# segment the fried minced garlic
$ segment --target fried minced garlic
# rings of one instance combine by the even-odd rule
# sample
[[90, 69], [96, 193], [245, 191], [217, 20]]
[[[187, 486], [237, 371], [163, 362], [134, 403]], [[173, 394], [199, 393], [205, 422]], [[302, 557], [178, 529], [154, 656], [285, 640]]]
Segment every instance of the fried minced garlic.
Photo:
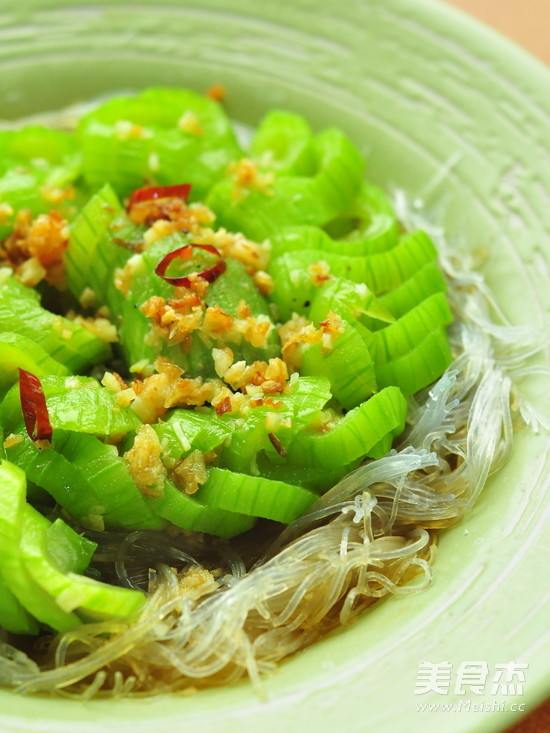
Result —
[[223, 347], [221, 348], [216, 348], [212, 349], [212, 355], [214, 363], [214, 367], [217, 375], [223, 379], [224, 375], [233, 363], [234, 357], [233, 351], [228, 347]]
[[226, 343], [247, 340], [255, 346], [264, 346], [273, 325], [267, 316], [253, 316], [249, 306], [242, 300], [239, 304], [235, 318], [217, 306], [205, 307], [196, 294], [184, 288], [176, 288], [177, 298], [166, 300], [155, 295], [142, 306], [143, 313], [153, 320], [153, 329], [171, 343], [183, 343], [190, 331], [200, 331], [201, 339], [205, 337], [224, 344], [211, 350], [218, 379], [189, 378], [184, 376], [183, 370], [172, 361], [164, 357], [157, 358], [154, 367], [157, 372], [133, 381], [132, 390], [136, 395], [131, 404], [132, 410], [147, 424], [160, 419], [171, 407], [187, 407], [211, 404], [219, 415], [226, 413], [245, 414], [250, 408], [263, 404], [268, 396], [283, 393], [288, 385], [289, 373], [286, 363], [281, 358], [273, 358], [268, 361], [256, 361], [249, 365], [242, 361], [235, 363], [233, 351]]
[[228, 171], [232, 176], [235, 185], [234, 194], [237, 199], [245, 195], [247, 189], [255, 189], [267, 195], [272, 195], [272, 189], [270, 188], [274, 181], [275, 176], [272, 171], [262, 173], [255, 162], [248, 158], [243, 158], [230, 164]]
[[254, 283], [259, 291], [262, 295], [267, 296], [271, 294], [274, 288], [274, 282], [272, 277], [268, 273], [263, 270], [259, 270], [253, 274], [253, 279]]
[[9, 448], [14, 446], [18, 444], [24, 440], [23, 436], [18, 434], [10, 433], [5, 439], [3, 444], [5, 448]]
[[280, 326], [278, 330], [282, 346], [282, 356], [290, 372], [296, 371], [300, 365], [304, 347], [309, 344], [321, 343], [325, 353], [333, 348], [334, 341], [344, 330], [344, 322], [340, 316], [330, 310], [325, 320], [321, 321], [318, 328], [309, 320], [294, 313], [290, 320]]
[[75, 313], [74, 311], [70, 311], [65, 315], [68, 319], [85, 328], [106, 343], [114, 343], [118, 341], [118, 336], [116, 326], [107, 318], [101, 316], [91, 317], [84, 317]]
[[143, 422], [151, 423], [162, 417], [169, 408], [174, 407], [199, 406], [208, 403], [212, 403], [215, 397], [224, 390], [224, 386], [219, 379], [187, 378], [182, 377], [183, 370], [166, 357], [159, 357], [155, 362], [156, 373], [142, 379], [134, 380], [132, 387], [137, 396], [132, 405], [133, 410]]
[[165, 300], [162, 296], [151, 296], [140, 308], [143, 314], [152, 320], [154, 332], [171, 344], [181, 343], [188, 340], [189, 334], [201, 327], [204, 310], [204, 304], [196, 293], [189, 292], [182, 297]]
[[121, 375], [116, 372], [110, 372], [106, 371], [100, 383], [115, 394], [127, 388], [127, 386]]
[[165, 219], [160, 219], [153, 222], [149, 228], [143, 233], [143, 249], [147, 249], [158, 240], [173, 233], [178, 230], [178, 226], [176, 222]]
[[218, 306], [207, 307], [198, 294], [187, 288], [178, 288], [174, 298], [168, 300], [159, 296], [152, 296], [140, 308], [144, 315], [152, 320], [152, 336], [164, 338], [169, 344], [182, 344], [185, 350], [191, 345], [191, 336], [193, 332], [200, 331], [201, 337], [216, 342], [222, 339], [226, 342], [238, 344], [244, 340], [256, 347], [265, 347], [270, 334], [273, 328], [273, 324], [267, 315], [262, 314], [254, 316], [245, 301], [241, 300], [237, 309], [237, 317], [233, 317]]
[[46, 278], [47, 272], [36, 257], [31, 257], [23, 262], [15, 269], [15, 276], [20, 282], [28, 287], [34, 287]]
[[44, 200], [53, 205], [57, 205], [68, 199], [73, 199], [75, 196], [74, 188], [70, 185], [63, 188], [46, 184], [40, 188], [40, 194]]
[[341, 316], [331, 311], [329, 312], [324, 320], [319, 322], [322, 333], [321, 341], [324, 353], [326, 353], [333, 349], [334, 341], [345, 329], [345, 323]]
[[265, 269], [268, 265], [271, 251], [270, 243], [266, 241], [259, 243], [249, 239], [242, 234], [229, 232], [223, 227], [215, 231], [207, 226], [194, 233], [194, 242], [198, 244], [210, 244], [216, 247], [223, 256], [237, 260], [246, 266], [251, 273]]
[[64, 282], [63, 255], [69, 243], [69, 234], [68, 223], [55, 209], [46, 214], [41, 214], [33, 219], [30, 210], [22, 209], [16, 213], [13, 230], [0, 245], [0, 258], [13, 269], [16, 278], [29, 287], [34, 287], [44, 279], [60, 288]]
[[144, 224], [149, 227], [153, 227], [159, 221], [167, 222], [170, 226], [166, 229], [166, 233], [171, 233], [177, 231], [186, 231], [193, 235], [197, 234], [201, 227], [206, 227], [213, 223], [216, 215], [204, 204], [195, 202], [188, 205], [181, 197], [164, 197], [166, 198], [150, 199], [133, 204], [128, 214], [131, 221], [136, 224]]
[[284, 406], [283, 401], [275, 399], [274, 395], [287, 393], [289, 388], [288, 372], [285, 362], [278, 358], [270, 359], [269, 362], [257, 361], [248, 366], [244, 360], [228, 365], [230, 355], [223, 349], [215, 349], [213, 354], [218, 374], [223, 376], [224, 381], [231, 386], [224, 386], [210, 402], [215, 409], [218, 416], [227, 413], [244, 416], [252, 409], [263, 406], [276, 410]]
[[132, 282], [134, 275], [144, 269], [143, 259], [140, 254], [136, 254], [129, 258], [122, 268], [116, 268], [114, 275], [114, 281], [115, 287], [119, 290], [126, 296], [131, 288]]
[[141, 492], [145, 495], [156, 497], [163, 495], [166, 476], [166, 470], [161, 460], [162, 448], [156, 432], [150, 425], [144, 424], [137, 429], [133, 447], [125, 453], [123, 457], [129, 470], [130, 474]]
[[209, 87], [205, 93], [207, 97], [221, 103], [224, 100], [226, 93], [225, 87], [218, 83], [216, 83]]
[[315, 286], [321, 286], [332, 277], [330, 273], [329, 265], [325, 261], [321, 260], [312, 263], [308, 268], [309, 272], [310, 280]]
[[117, 403], [122, 406], [129, 406], [137, 396], [133, 388], [129, 387], [120, 375], [115, 372], [105, 372], [105, 373], [100, 383], [116, 395]]
[[10, 224], [12, 218], [15, 213], [13, 207], [6, 202], [2, 202], [0, 205], [0, 226], [4, 226]]
[[323, 433], [330, 431], [337, 423], [340, 418], [334, 410], [330, 409], [326, 409], [317, 414], [309, 424], [308, 429], [316, 432]]
[[85, 287], [80, 295], [79, 300], [80, 305], [84, 308], [90, 308], [95, 304], [96, 300], [96, 295], [94, 291], [89, 287]]
[[226, 335], [233, 327], [234, 320], [231, 315], [222, 310], [219, 306], [213, 306], [207, 308], [204, 316], [204, 320], [202, 326], [203, 333], [214, 338], [221, 334]]
[[198, 450], [194, 450], [186, 457], [178, 462], [171, 473], [171, 477], [176, 485], [189, 495], [193, 495], [199, 490], [200, 486], [206, 483], [208, 476], [204, 454]]
[[189, 134], [196, 135], [203, 135], [203, 130], [201, 126], [200, 122], [196, 114], [189, 110], [187, 110], [179, 119], [177, 123], [178, 127], [183, 131]]
[[215, 409], [218, 416], [228, 413], [243, 415], [249, 411], [250, 407], [250, 398], [241, 392], [232, 392], [228, 387], [224, 386], [216, 396], [212, 399], [211, 404]]
[[232, 343], [240, 343], [243, 339], [256, 347], [265, 347], [269, 336], [274, 326], [269, 317], [263, 314], [253, 316], [248, 305], [242, 299], [237, 310], [237, 318], [234, 318], [217, 306], [207, 307], [202, 326], [202, 333], [215, 340], [223, 333], [223, 340]]
[[235, 390], [239, 389], [254, 394], [254, 390], [247, 389], [251, 386], [260, 388], [262, 394], [271, 394], [282, 393], [289, 377], [287, 366], [283, 360], [277, 357], [269, 359], [269, 362], [257, 361], [248, 366], [245, 361], [240, 361], [230, 366], [223, 375], [223, 379]]
[[195, 601], [199, 600], [202, 596], [209, 594], [218, 589], [219, 586], [212, 572], [205, 568], [199, 566], [197, 567], [192, 567], [184, 572], [179, 577], [179, 589], [181, 597]]
[[122, 141], [133, 139], [143, 140], [152, 137], [152, 133], [144, 128], [140, 125], [129, 120], [120, 119], [115, 122], [114, 127], [115, 134], [118, 139]]

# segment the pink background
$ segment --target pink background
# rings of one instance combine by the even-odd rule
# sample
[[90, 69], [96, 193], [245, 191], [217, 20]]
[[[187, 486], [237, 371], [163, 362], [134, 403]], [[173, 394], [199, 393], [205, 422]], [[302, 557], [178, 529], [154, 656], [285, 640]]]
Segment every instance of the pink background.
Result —
[[449, 3], [471, 14], [510, 38], [550, 66], [550, 0], [445, 0]]

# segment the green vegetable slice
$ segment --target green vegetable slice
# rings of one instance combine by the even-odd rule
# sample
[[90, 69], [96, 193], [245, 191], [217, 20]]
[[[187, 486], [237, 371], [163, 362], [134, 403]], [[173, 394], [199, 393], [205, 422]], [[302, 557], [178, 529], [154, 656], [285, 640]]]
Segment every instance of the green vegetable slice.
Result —
[[0, 131], [0, 172], [4, 174], [10, 171], [15, 167], [41, 172], [49, 185], [59, 187], [76, 178], [80, 171], [80, 153], [72, 135], [63, 131], [39, 125], [30, 125], [15, 131]]
[[340, 246], [340, 253], [350, 255], [367, 255], [385, 251], [393, 247], [398, 243], [399, 227], [393, 208], [382, 190], [370, 183], [364, 181], [357, 196], [350, 206], [336, 219], [326, 225], [325, 229], [336, 240], [335, 244]]
[[135, 614], [144, 605], [145, 595], [141, 592], [103, 583], [90, 578], [65, 570], [63, 565], [59, 566], [48, 552], [47, 537], [50, 522], [27, 503], [23, 509], [23, 518], [21, 548], [23, 562], [27, 571], [36, 583], [53, 598], [60, 609], [72, 617], [73, 610], [89, 621], [117, 617], [125, 617]]
[[303, 374], [322, 374], [330, 378], [332, 395], [347, 409], [351, 409], [367, 399], [377, 388], [373, 358], [370, 353], [375, 345], [373, 334], [365, 328], [359, 319], [368, 312], [380, 319], [390, 322], [395, 320], [363, 283], [357, 283], [341, 278], [333, 277], [317, 288], [309, 310], [309, 317], [315, 325], [327, 318], [330, 310], [344, 319], [343, 324], [344, 331], [333, 339], [330, 348], [323, 343], [307, 345], [304, 349], [300, 369]]
[[218, 216], [218, 221], [230, 231], [241, 231], [254, 240], [260, 241], [274, 233], [282, 227], [300, 224], [322, 225], [337, 216], [353, 197], [361, 184], [364, 162], [359, 152], [347, 137], [339, 130], [330, 128], [313, 137], [312, 146], [315, 163], [314, 173], [311, 177], [301, 176], [276, 176], [272, 182], [266, 182], [264, 186], [240, 188], [233, 178], [228, 178], [217, 183], [209, 194], [206, 203]]
[[[236, 318], [239, 306], [242, 301], [249, 306], [251, 314], [255, 317], [264, 316], [272, 320], [268, 304], [255, 285], [253, 280], [242, 263], [229, 258], [226, 261], [226, 271], [213, 283], [209, 287], [206, 297], [206, 306], [217, 306], [232, 316]], [[276, 329], [273, 327], [267, 338], [265, 347], [255, 347], [244, 340], [240, 343], [230, 343], [236, 361], [244, 359], [248, 363], [258, 360], [267, 360], [276, 356], [280, 353], [280, 344]]]
[[309, 310], [309, 318], [316, 323], [323, 320], [331, 310], [339, 315], [352, 325], [364, 335], [366, 344], [371, 344], [372, 338], [361, 321], [366, 317], [383, 325], [395, 322], [396, 318], [368, 288], [364, 283], [356, 283], [340, 277], [332, 277], [317, 288]]
[[113, 307], [112, 300], [123, 296], [114, 286], [114, 272], [117, 267], [121, 267], [130, 256], [132, 251], [117, 244], [115, 240], [117, 232], [115, 225], [119, 220], [121, 227], [125, 220], [123, 209], [117, 196], [110, 185], [108, 183], [90, 199], [70, 226], [69, 245], [64, 256], [68, 287], [77, 299], [81, 299], [88, 288], [91, 302], [97, 306], [108, 304]]
[[52, 448], [39, 451], [27, 435], [24, 427], [20, 426], [12, 435], [12, 439], [6, 450], [9, 460], [24, 470], [29, 480], [46, 491], [71, 515], [86, 526], [92, 527], [104, 525], [108, 528], [147, 529], [162, 529], [166, 524], [152, 513], [135, 484], [131, 479], [121, 458], [117, 456], [113, 447], [103, 444], [93, 436], [54, 430]]
[[117, 405], [115, 394], [104, 388], [91, 389], [85, 386], [66, 389], [63, 393], [50, 396], [45, 388], [51, 425], [55, 428], [90, 434], [103, 437], [120, 436], [138, 427], [141, 423], [139, 419], [129, 408]]
[[79, 470], [89, 485], [93, 487], [102, 508], [102, 516], [107, 527], [125, 527], [135, 529], [162, 529], [166, 524], [152, 513], [135, 483], [132, 479], [122, 459], [118, 455], [116, 447], [107, 445], [91, 435], [62, 431], [56, 431], [54, 435], [53, 448], [70, 462], [72, 466]]
[[212, 468], [209, 472], [208, 482], [198, 491], [199, 498], [211, 506], [256, 517], [261, 517], [284, 523], [288, 523], [300, 516], [312, 505], [317, 498], [316, 494], [300, 487], [256, 476], [249, 476], [218, 468]]
[[171, 523], [184, 529], [207, 533], [225, 538], [230, 538], [249, 529], [254, 525], [255, 517], [249, 517], [231, 510], [227, 511], [210, 505], [205, 502], [197, 495], [191, 496], [180, 490], [170, 481], [166, 481], [164, 495], [160, 497], [146, 497], [146, 501], [154, 512]]
[[261, 169], [274, 170], [278, 175], [291, 176], [311, 176], [315, 166], [315, 158], [312, 143], [312, 131], [306, 120], [300, 115], [282, 110], [271, 110], [261, 121], [252, 138], [250, 149], [251, 154], [257, 161]]
[[21, 426], [11, 434], [11, 440], [7, 441], [6, 451], [8, 460], [24, 471], [28, 479], [46, 491], [55, 499], [57, 503], [78, 519], [101, 514], [103, 510], [102, 502], [92, 486], [87, 483], [81, 472], [77, 469], [65, 458], [52, 449], [44, 450], [37, 450], [35, 443], [28, 437], [25, 427]]
[[84, 177], [94, 188], [109, 181], [119, 195], [126, 195], [149, 180], [160, 184], [176, 184], [187, 182], [193, 184], [192, 195], [201, 200], [230, 162], [240, 156], [240, 150], [230, 123], [223, 109], [217, 102], [191, 91], [179, 89], [150, 88], [133, 97], [121, 97], [107, 101], [82, 118], [77, 133], [82, 148]]
[[116, 289], [112, 291], [112, 297], [108, 299], [108, 304], [120, 324], [119, 330], [120, 344], [126, 363], [130, 366], [143, 360], [152, 363], [160, 353], [164, 353], [181, 366], [183, 355], [180, 343], [172, 348], [159, 337], [150, 340], [151, 328], [151, 321], [141, 312], [140, 307], [152, 296], [159, 296], [168, 299], [174, 296], [174, 288], [155, 274], [154, 270], [161, 259], [170, 252], [187, 243], [187, 238], [177, 233], [163, 238], [154, 243], [143, 253], [134, 255], [128, 265], [132, 269], [127, 291], [124, 295]]
[[45, 533], [45, 547], [48, 555], [59, 569], [66, 572], [84, 573], [88, 566], [97, 547], [96, 543], [79, 534], [60, 518], [49, 524]]
[[326, 252], [320, 253], [314, 250], [303, 250], [288, 253], [272, 260], [269, 265], [268, 270], [274, 281], [274, 289], [271, 295], [271, 300], [276, 304], [281, 321], [287, 320], [295, 312], [303, 315], [307, 313], [319, 287], [314, 280], [315, 273], [314, 269], [318, 262], [328, 265], [328, 277], [333, 276], [347, 279], [357, 283], [365, 283], [368, 274], [366, 262], [366, 258], [356, 257], [347, 257]]
[[80, 623], [76, 614], [64, 612], [50, 595], [44, 590], [27, 569], [24, 559], [25, 550], [22, 545], [25, 529], [24, 519], [27, 505], [25, 499], [26, 480], [23, 471], [3, 459], [0, 464], [0, 554], [2, 558], [2, 575], [5, 583], [23, 607], [36, 619], [58, 631], [67, 631]]
[[419, 303], [404, 315], [395, 323], [375, 332], [372, 347], [377, 364], [381, 365], [399, 358], [416, 347], [430, 332], [452, 322], [452, 313], [444, 293], [435, 293]]
[[293, 417], [300, 427], [305, 423], [309, 422], [309, 419], [319, 413], [331, 398], [330, 383], [328, 379], [322, 375], [308, 376], [304, 376], [300, 375], [299, 377], [291, 377], [290, 388], [286, 393], [276, 397], [288, 408], [292, 410]]
[[257, 457], [260, 451], [272, 452], [274, 449], [269, 440], [264, 413], [254, 410], [245, 417], [238, 419], [228, 417], [227, 422], [233, 425], [233, 433], [230, 439], [225, 442], [220, 458], [220, 463], [225, 467], [239, 473], [257, 473]]
[[0, 332], [0, 393], [4, 393], [18, 378], [18, 368], [22, 368], [39, 377], [49, 374], [62, 376], [70, 374], [67, 367], [54, 359], [34, 340], [13, 332]]
[[[71, 192], [65, 189], [78, 177], [80, 169], [80, 154], [72, 136], [64, 132], [36, 125], [26, 127], [16, 131], [0, 131], [0, 203], [5, 204], [13, 210], [10, 223], [0, 225], [0, 241], [6, 237], [13, 227], [16, 211], [27, 208], [34, 215], [47, 212], [56, 207], [65, 216], [71, 216], [73, 212], [73, 203], [71, 199]], [[69, 194], [68, 198], [59, 202], [59, 195]]]
[[224, 415], [219, 419], [231, 426], [232, 432], [230, 439], [226, 440], [219, 460], [223, 466], [237, 473], [258, 474], [258, 457], [262, 452], [271, 461], [278, 464], [285, 463], [282, 455], [291, 442], [294, 436], [317, 415], [331, 398], [330, 383], [326, 377], [322, 376], [309, 377], [302, 376], [292, 380], [288, 393], [274, 397], [277, 407], [263, 405], [252, 408], [244, 417], [236, 418], [231, 415]]
[[37, 293], [18, 282], [5, 270], [1, 270], [0, 283], [0, 332], [13, 332], [36, 342], [51, 357], [64, 365], [72, 372], [78, 372], [109, 357], [110, 347], [87, 329], [68, 319], [50, 312], [42, 307], [37, 300]]
[[429, 262], [422, 267], [401, 285], [381, 296], [380, 301], [397, 319], [401, 317], [424, 299], [438, 292], [445, 292], [447, 288], [442, 272], [436, 262]]
[[376, 459], [382, 458], [384, 456], [391, 450], [394, 437], [392, 432], [386, 434], [383, 438], [370, 449], [368, 453], [369, 458]]
[[387, 251], [374, 254], [366, 258], [368, 272], [365, 281], [369, 288], [377, 295], [395, 289], [417, 272], [424, 265], [437, 260], [437, 251], [430, 237], [421, 229], [402, 236], [396, 246]]
[[362, 337], [354, 327], [343, 321], [343, 331], [334, 338], [330, 350], [321, 343], [307, 345], [304, 350], [300, 367], [301, 373], [305, 375], [322, 375], [329, 378], [333, 396], [337, 399], [344, 408], [350, 409], [355, 407], [373, 394], [377, 387], [374, 363]]
[[313, 250], [294, 251], [277, 257], [271, 261], [268, 271], [274, 279], [275, 287], [271, 297], [278, 308], [281, 319], [286, 320], [294, 312], [305, 314], [315, 294], [317, 287], [312, 266], [320, 262], [327, 263], [329, 275], [365, 284], [376, 295], [395, 289], [426, 264], [435, 260], [437, 253], [431, 239], [420, 230], [414, 233], [403, 236], [398, 245], [387, 251], [361, 257], [352, 257]]
[[[22, 419], [22, 411], [19, 385], [15, 384], [9, 389], [2, 402], [0, 408], [0, 416], [3, 428], [8, 432], [20, 426]], [[70, 386], [77, 387], [86, 386], [93, 390], [99, 387], [98, 383], [95, 379], [88, 377], [79, 377], [63, 378], [53, 375], [48, 375], [41, 378], [41, 385], [47, 398], [64, 393]]]
[[388, 386], [363, 403], [335, 421], [334, 427], [321, 431], [307, 427], [297, 434], [288, 449], [288, 459], [290, 463], [307, 467], [332, 469], [338, 464], [346, 464], [370, 454], [371, 449], [389, 433], [396, 435], [403, 431], [406, 415], [406, 402], [400, 389], [394, 386]]
[[216, 448], [228, 438], [230, 437], [234, 429], [233, 421], [229, 422], [218, 418], [213, 410], [203, 413], [199, 413], [192, 410], [178, 409], [173, 411], [165, 422], [153, 425], [163, 448], [163, 462], [169, 468], [173, 467], [178, 460], [188, 455], [191, 451], [196, 450], [206, 453]]
[[[306, 468], [287, 463], [283, 461], [275, 463], [262, 452], [258, 455], [257, 464], [259, 475], [265, 478], [283, 482], [301, 487], [319, 493], [326, 491], [337, 483], [358, 465], [359, 461], [355, 461], [350, 464], [336, 467], [329, 470], [325, 468]], [[390, 437], [390, 448], [392, 435]]]
[[444, 328], [438, 328], [430, 333], [410, 351], [399, 358], [386, 363], [377, 363], [376, 368], [377, 380], [380, 386], [391, 385], [398, 385], [405, 395], [410, 395], [427, 386], [440, 377], [452, 361], [452, 355], [448, 339]]
[[226, 261], [227, 270], [216, 281], [209, 286], [206, 297], [207, 306], [217, 306], [236, 318], [239, 305], [243, 301], [249, 306], [253, 316], [264, 315], [269, 316], [269, 308], [265, 299], [258, 290], [243, 264], [236, 260], [229, 258]]
[[0, 570], [0, 628], [15, 634], [26, 634], [34, 635], [38, 633], [39, 627], [36, 621], [25, 609], [19, 602], [4, 580]]
[[322, 228], [311, 225], [296, 225], [292, 226], [287, 226], [278, 231], [274, 232], [270, 237], [270, 241], [272, 249], [272, 260], [288, 253], [305, 250], [318, 250], [321, 252], [327, 252], [335, 254], [344, 254], [351, 255], [356, 254], [355, 250], [351, 253], [342, 250], [340, 243], [334, 240]]

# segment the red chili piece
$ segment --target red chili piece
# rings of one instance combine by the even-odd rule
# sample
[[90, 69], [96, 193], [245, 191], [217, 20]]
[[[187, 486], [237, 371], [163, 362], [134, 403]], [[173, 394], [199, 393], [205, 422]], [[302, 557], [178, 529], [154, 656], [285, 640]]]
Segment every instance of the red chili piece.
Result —
[[165, 274], [171, 262], [177, 259], [190, 259], [195, 248], [208, 252], [220, 258], [213, 266], [202, 271], [192, 274], [205, 280], [210, 283], [214, 282], [226, 269], [226, 263], [218, 249], [212, 245], [202, 244], [187, 244], [171, 252], [162, 258], [155, 269], [155, 274], [161, 277], [170, 284], [177, 286], [191, 287], [191, 282], [190, 275], [186, 276], [174, 277], [166, 276]]
[[160, 186], [145, 187], [134, 190], [130, 196], [127, 208], [128, 212], [135, 204], [145, 201], [163, 198], [180, 198], [186, 201], [191, 189], [191, 183]]
[[32, 440], [50, 440], [52, 435], [53, 430], [49, 418], [48, 410], [44, 393], [41, 383], [38, 377], [31, 373], [23, 369], [19, 368], [19, 382], [21, 406], [27, 432], [29, 436]]
[[287, 452], [280, 440], [273, 433], [269, 432], [268, 437], [273, 446], [282, 458], [287, 456]]

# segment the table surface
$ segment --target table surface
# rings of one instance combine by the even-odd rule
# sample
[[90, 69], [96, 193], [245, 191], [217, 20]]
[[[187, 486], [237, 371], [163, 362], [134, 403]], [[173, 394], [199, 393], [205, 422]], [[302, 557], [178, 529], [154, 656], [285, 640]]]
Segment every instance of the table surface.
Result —
[[[450, 4], [477, 18], [509, 38], [545, 63], [550, 65], [550, 0], [445, 0]], [[508, 729], [507, 733], [550, 733], [550, 699], [533, 711], [527, 711], [527, 716]]]
[[550, 0], [445, 0], [449, 3], [476, 17], [512, 40], [550, 66]]

